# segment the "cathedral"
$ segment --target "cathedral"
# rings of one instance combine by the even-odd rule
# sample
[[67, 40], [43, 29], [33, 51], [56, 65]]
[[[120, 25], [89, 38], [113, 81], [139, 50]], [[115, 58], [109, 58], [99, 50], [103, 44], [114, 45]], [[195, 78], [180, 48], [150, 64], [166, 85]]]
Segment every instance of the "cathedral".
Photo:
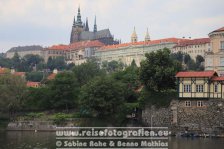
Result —
[[97, 30], [96, 17], [95, 15], [95, 19], [94, 24], [93, 31], [90, 31], [89, 28], [88, 22], [88, 18], [86, 18], [86, 22], [84, 23], [83, 23], [81, 18], [80, 7], [78, 9], [77, 19], [75, 20], [76, 17], [74, 17], [74, 19], [71, 33], [70, 42], [71, 43], [77, 42], [79, 41], [94, 40], [98, 40], [106, 45], [118, 44], [119, 42], [115, 40], [114, 41], [114, 37], [111, 34], [109, 29]]

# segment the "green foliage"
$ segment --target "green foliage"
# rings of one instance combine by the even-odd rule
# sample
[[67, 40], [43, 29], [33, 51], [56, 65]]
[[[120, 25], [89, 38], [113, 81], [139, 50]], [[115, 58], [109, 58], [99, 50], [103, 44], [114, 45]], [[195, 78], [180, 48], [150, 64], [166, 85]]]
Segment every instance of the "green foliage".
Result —
[[108, 62], [106, 61], [102, 62], [102, 68], [104, 69], [109, 73], [110, 73], [123, 70], [124, 66], [124, 64], [120, 61], [116, 61], [115, 60]]
[[74, 77], [73, 73], [69, 72], [64, 72], [59, 74], [58, 74], [55, 79], [51, 82], [49, 86], [51, 91], [52, 91], [52, 96], [50, 100], [52, 104], [53, 108], [67, 109], [76, 107], [79, 93], [79, 85], [76, 78]]
[[26, 79], [27, 81], [40, 82], [43, 78], [43, 72], [29, 72], [27, 73], [26, 74]]
[[33, 118], [31, 119], [35, 118], [39, 118], [45, 115], [44, 114], [43, 112], [29, 112], [31, 113], [27, 113], [26, 116], [29, 118]]
[[171, 89], [175, 88], [175, 74], [179, 71], [181, 67], [179, 63], [178, 64], [176, 60], [174, 60], [170, 57], [170, 53], [169, 49], [165, 48], [163, 50], [159, 50], [155, 52], [148, 53], [145, 55], [147, 59], [141, 62], [140, 73], [140, 79], [149, 90], [159, 91]]
[[98, 117], [109, 117], [112, 119], [119, 115], [121, 110], [124, 106], [125, 100], [125, 88], [124, 84], [123, 84], [118, 81], [116, 81], [110, 77], [97, 77], [89, 82], [81, 88], [80, 101], [81, 106], [88, 111], [94, 115]]
[[25, 80], [24, 80], [20, 77], [15, 76], [11, 75], [4, 75], [0, 77], [0, 110], [3, 111], [7, 111], [11, 113], [13, 113], [21, 109], [21, 105], [22, 99], [23, 99], [25, 94], [26, 86]]
[[52, 97], [52, 91], [47, 87], [42, 87], [40, 88], [28, 88], [24, 97], [23, 104], [23, 109], [30, 110], [39, 110], [52, 109], [53, 106], [50, 100]]
[[71, 115], [69, 115], [62, 113], [57, 113], [53, 116], [53, 120], [55, 124], [60, 125], [64, 124], [64, 122], [65, 122], [67, 118], [71, 118]]
[[64, 57], [60, 56], [62, 57], [57, 57], [54, 59], [51, 58], [53, 57], [49, 57], [47, 64], [47, 67], [51, 70], [57, 69], [60, 70], [64, 70], [66, 67], [66, 65]]
[[80, 65], [74, 67], [73, 70], [75, 77], [76, 77], [79, 84], [81, 86], [85, 84], [95, 77], [97, 76], [101, 76], [105, 74], [104, 71], [100, 70], [100, 68], [97, 62], [98, 61], [92, 60], [88, 60], [87, 62], [83, 63]]
[[177, 94], [175, 90], [168, 90], [161, 92], [150, 91], [145, 88], [141, 91], [139, 99], [139, 106], [143, 109], [146, 104], [153, 105], [154, 105], [158, 107], [167, 107], [169, 106], [172, 99], [176, 99], [177, 98]]

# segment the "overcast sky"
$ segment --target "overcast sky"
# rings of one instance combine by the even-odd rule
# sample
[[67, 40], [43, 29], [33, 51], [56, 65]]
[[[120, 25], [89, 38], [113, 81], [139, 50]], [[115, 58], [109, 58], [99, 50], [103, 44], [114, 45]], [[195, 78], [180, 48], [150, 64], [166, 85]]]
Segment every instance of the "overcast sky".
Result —
[[4, 52], [14, 46], [35, 45], [50, 46], [54, 44], [68, 44], [70, 39], [71, 28], [73, 21], [74, 15], [76, 15], [79, 4], [81, 8], [82, 21], [88, 16], [90, 30], [93, 29], [94, 16], [97, 15], [97, 20], [98, 30], [108, 28], [115, 37], [116, 39], [120, 39], [124, 42], [130, 42], [130, 36], [135, 25], [139, 40], [144, 40], [145, 33], [148, 26], [151, 39], [155, 39], [171, 37], [190, 37], [195, 38], [206, 37], [209, 32], [224, 26], [224, 0], [0, 0], [0, 52]]

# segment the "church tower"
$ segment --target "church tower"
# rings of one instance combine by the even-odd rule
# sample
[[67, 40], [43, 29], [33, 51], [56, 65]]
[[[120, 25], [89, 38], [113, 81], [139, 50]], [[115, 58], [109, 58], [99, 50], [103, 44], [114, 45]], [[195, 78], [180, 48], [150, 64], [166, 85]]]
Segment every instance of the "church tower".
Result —
[[96, 21], [96, 17], [95, 15], [94, 26], [94, 32], [97, 32], [97, 28]]
[[88, 18], [86, 18], [86, 22], [85, 31], [89, 31], [88, 20]]
[[133, 43], [138, 41], [137, 35], [135, 30], [135, 26], [134, 29], [134, 30], [131, 36], [131, 42]]
[[70, 43], [76, 42], [79, 41], [80, 36], [81, 32], [87, 27], [84, 28], [85, 24], [82, 22], [81, 17], [80, 6], [78, 9], [77, 19], [75, 21], [75, 16], [74, 18], [71, 34]]
[[150, 35], [149, 37], [148, 27], [145, 35], [145, 39], [146, 43], [148, 41], [150, 41]]

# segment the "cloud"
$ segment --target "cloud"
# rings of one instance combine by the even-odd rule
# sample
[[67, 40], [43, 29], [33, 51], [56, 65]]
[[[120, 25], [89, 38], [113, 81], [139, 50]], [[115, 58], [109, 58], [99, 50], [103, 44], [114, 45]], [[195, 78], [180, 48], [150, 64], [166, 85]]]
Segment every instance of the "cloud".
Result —
[[171, 0], [167, 1], [163, 0], [22, 0], [0, 0], [0, 18], [1, 22], [0, 27], [0, 49], [8, 49], [17, 43], [23, 45], [30, 43], [37, 44], [41, 43], [45, 45], [61, 43], [68, 43], [74, 16], [76, 15], [79, 4], [81, 8], [81, 13], [83, 21], [88, 17], [90, 29], [93, 29], [94, 16], [97, 15], [97, 21], [98, 29], [110, 28], [112, 34], [117, 38], [125, 42], [129, 42], [134, 25], [140, 40], [144, 40], [144, 37], [147, 27], [149, 27], [150, 37], [154, 39], [169, 37], [180, 37], [184, 36], [199, 37], [206, 37], [209, 32], [220, 27], [224, 26], [224, 16], [223, 12], [224, 0], [181, 0]]

